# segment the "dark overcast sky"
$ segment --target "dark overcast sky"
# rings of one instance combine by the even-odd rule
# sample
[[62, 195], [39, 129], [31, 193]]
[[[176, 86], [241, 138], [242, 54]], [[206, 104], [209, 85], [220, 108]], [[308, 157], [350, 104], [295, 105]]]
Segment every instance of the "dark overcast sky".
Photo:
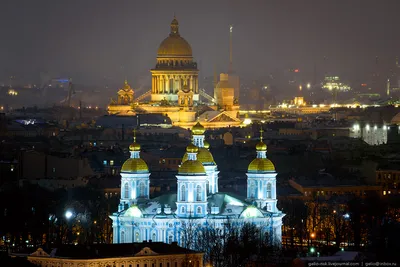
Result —
[[39, 77], [40, 71], [49, 71], [52, 75], [69, 76], [82, 83], [101, 84], [105, 75], [115, 81], [127, 76], [136, 87], [150, 76], [148, 70], [154, 66], [158, 45], [169, 33], [169, 25], [175, 13], [180, 24], [180, 33], [191, 44], [196, 61], [200, 64], [202, 76], [212, 75], [215, 63], [219, 72], [226, 70], [228, 65], [229, 24], [234, 24], [234, 59], [235, 67], [240, 75], [247, 78], [258, 78], [273, 70], [292, 66], [311, 71], [315, 62], [320, 69], [325, 55], [328, 59], [329, 69], [334, 72], [358, 76], [374, 67], [375, 56], [379, 56], [382, 65], [400, 54], [400, 0], [318, 0], [314, 1], [300, 0], [243, 0], [239, 1], [217, 0], [170, 0], [166, 1], [112, 0], [48, 0], [2, 0], [0, 4], [0, 69], [2, 75], [12, 73], [27, 77]]

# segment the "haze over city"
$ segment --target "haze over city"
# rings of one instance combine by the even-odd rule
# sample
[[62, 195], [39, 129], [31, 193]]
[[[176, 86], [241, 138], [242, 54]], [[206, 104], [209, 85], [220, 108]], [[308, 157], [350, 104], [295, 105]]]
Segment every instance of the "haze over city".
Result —
[[147, 70], [153, 67], [157, 48], [161, 40], [167, 36], [169, 23], [174, 13], [180, 22], [180, 31], [192, 46], [202, 77], [213, 76], [215, 66], [218, 73], [227, 70], [229, 58], [229, 25], [233, 25], [233, 56], [235, 68], [244, 80], [265, 79], [269, 74], [296, 67], [312, 80], [315, 65], [317, 76], [328, 72], [354, 82], [366, 80], [376, 67], [376, 55], [379, 59], [379, 67], [382, 72], [387, 72], [399, 54], [400, 42], [398, 16], [399, 2], [395, 0], [379, 1], [362, 0], [348, 1], [181, 1], [120, 1], [116, 3], [109, 1], [20, 1], [2, 1], [0, 21], [2, 41], [0, 45], [0, 65], [3, 80], [7, 81], [8, 75], [14, 75], [28, 83], [39, 83], [41, 72], [47, 72], [54, 76], [74, 78], [74, 82], [87, 85], [103, 85], [105, 78], [111, 83], [118, 83], [126, 77], [136, 87], [150, 84], [150, 74]]

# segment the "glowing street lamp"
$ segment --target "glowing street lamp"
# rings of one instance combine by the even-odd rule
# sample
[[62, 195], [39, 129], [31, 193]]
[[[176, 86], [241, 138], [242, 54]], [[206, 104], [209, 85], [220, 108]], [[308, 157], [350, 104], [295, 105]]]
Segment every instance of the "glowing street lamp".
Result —
[[307, 83], [307, 89], [310, 89], [311, 88], [311, 84], [309, 83]]
[[65, 217], [69, 220], [73, 215], [73, 213], [72, 212], [68, 210], [67, 212], [66, 210]]

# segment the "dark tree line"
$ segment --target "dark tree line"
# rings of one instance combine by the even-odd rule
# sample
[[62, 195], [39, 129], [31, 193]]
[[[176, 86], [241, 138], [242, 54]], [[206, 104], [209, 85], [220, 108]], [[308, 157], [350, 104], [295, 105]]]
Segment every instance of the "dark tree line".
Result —
[[[30, 185], [29, 186], [10, 188], [0, 193], [0, 230], [1, 244], [9, 248], [16, 249], [28, 247], [36, 248], [44, 245], [49, 246], [58, 245], [62, 243], [110, 243], [112, 239], [111, 221], [108, 216], [114, 209], [117, 205], [118, 200], [115, 198], [105, 198], [101, 190], [97, 190], [93, 188], [75, 188], [68, 191], [61, 189], [54, 191], [48, 191], [38, 186]], [[67, 219], [66, 212], [71, 210], [72, 216]]]
[[305, 251], [311, 247], [315, 247], [322, 252], [328, 250], [328, 247], [332, 247], [337, 250], [341, 248], [350, 250], [370, 252], [383, 259], [397, 254], [396, 252], [400, 247], [400, 243], [398, 243], [400, 230], [400, 219], [398, 214], [400, 210], [400, 199], [394, 197], [393, 201], [388, 202], [388, 198], [383, 198], [377, 194], [373, 194], [363, 197], [351, 196], [346, 199], [334, 196], [329, 199], [315, 196], [305, 201], [300, 199], [291, 199], [281, 200], [279, 204], [286, 215], [284, 218], [283, 241], [284, 246], [290, 248], [296, 248], [300, 251]]
[[251, 223], [237, 224], [232, 223], [228, 218], [222, 228], [218, 228], [208, 222], [204, 225], [198, 225], [195, 220], [189, 220], [189, 222], [182, 223], [182, 231], [183, 245], [184, 247], [204, 252], [204, 262], [216, 267], [239, 266], [247, 266], [253, 263], [264, 264], [279, 263], [282, 259], [282, 252], [280, 244], [275, 243], [269, 231], [265, 232], [261, 231], [259, 227]]

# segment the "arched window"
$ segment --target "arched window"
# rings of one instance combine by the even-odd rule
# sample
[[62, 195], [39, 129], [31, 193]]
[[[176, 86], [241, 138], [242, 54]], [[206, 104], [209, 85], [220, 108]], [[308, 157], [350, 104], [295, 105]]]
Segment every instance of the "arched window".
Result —
[[255, 198], [256, 194], [256, 186], [254, 181], [251, 181], [250, 184], [250, 198]]
[[120, 243], [125, 243], [125, 232], [123, 231], [121, 231], [121, 239]]
[[152, 235], [152, 241], [154, 242], [158, 241], [156, 239], [156, 233], [153, 232]]
[[185, 213], [185, 207], [183, 205], [181, 208], [181, 212], [182, 214]]
[[180, 201], [186, 201], [186, 190], [185, 185], [183, 185], [181, 186], [180, 195]]
[[201, 214], [202, 212], [202, 208], [201, 207], [197, 207], [197, 214]]
[[129, 187], [128, 183], [125, 183], [124, 188], [124, 196], [125, 198], [129, 198]]
[[196, 190], [196, 201], [202, 201], [202, 187], [199, 185], [197, 185]]
[[174, 236], [170, 235], [168, 237], [168, 242], [170, 245], [173, 241], [173, 237]]
[[271, 183], [268, 183], [267, 186], [266, 196], [267, 198], [271, 198], [272, 197], [271, 190]]
[[139, 185], [139, 197], [143, 197], [147, 196], [145, 194], [145, 186], [144, 182], [140, 182]]

